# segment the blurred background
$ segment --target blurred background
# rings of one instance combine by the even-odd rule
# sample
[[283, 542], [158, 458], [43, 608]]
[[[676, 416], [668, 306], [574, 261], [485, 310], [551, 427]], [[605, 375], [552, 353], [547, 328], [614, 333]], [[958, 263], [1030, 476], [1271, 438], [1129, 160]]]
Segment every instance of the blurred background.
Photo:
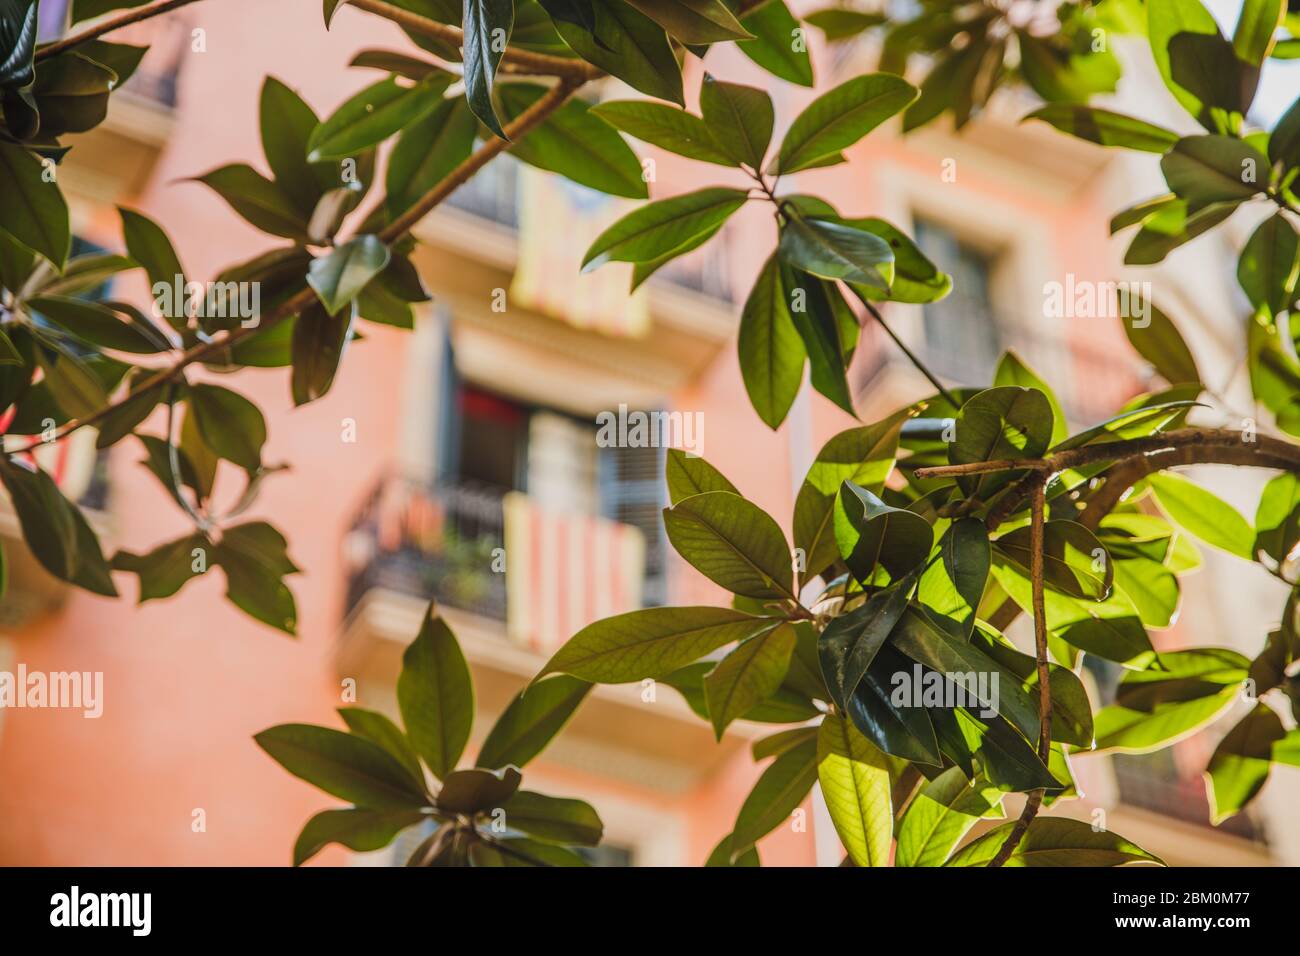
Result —
[[[255, 510], [283, 530], [302, 575], [289, 579], [300, 608], [296, 640], [253, 622], [224, 601], [219, 580], [200, 578], [174, 599], [135, 607], [133, 587], [117, 602], [65, 589], [26, 557], [14, 513], [0, 500], [0, 529], [12, 571], [0, 614], [0, 670], [103, 672], [103, 717], [58, 710], [0, 710], [0, 865], [285, 865], [300, 826], [331, 799], [287, 774], [253, 744], [251, 735], [277, 722], [340, 724], [332, 709], [350, 703], [394, 713], [399, 658], [432, 597], [458, 634], [477, 681], [478, 735], [575, 626], [633, 604], [723, 603], [721, 591], [673, 556], [662, 533], [664, 448], [600, 447], [595, 416], [620, 407], [699, 415], [705, 456], [763, 508], [784, 519], [816, 450], [853, 420], [805, 388], [781, 431], [769, 432], [748, 405], [734, 350], [739, 308], [776, 235], [766, 209], [745, 209], [704, 249], [665, 268], [628, 298], [629, 273], [611, 266], [580, 277], [577, 264], [590, 239], [630, 206], [501, 156], [420, 224], [415, 260], [435, 301], [418, 308], [412, 331], [367, 324], [327, 398], [294, 411], [284, 370], [245, 371], [233, 382], [266, 409], [271, 435], [263, 457], [291, 469], [267, 482]], [[1006, 90], [960, 135], [941, 122], [905, 138], [884, 128], [850, 151], [848, 165], [803, 173], [785, 188], [827, 196], [847, 215], [878, 215], [908, 232], [956, 283], [952, 296], [930, 307], [890, 305], [888, 321], [940, 376], [957, 385], [986, 383], [1001, 352], [1012, 347], [1059, 392], [1073, 427], [1094, 423], [1149, 386], [1150, 372], [1128, 346], [1117, 319], [1045, 318], [1045, 282], [1151, 281], [1154, 300], [1179, 323], [1205, 376], [1230, 407], [1251, 408], [1241, 357], [1247, 312], [1224, 244], [1243, 242], [1255, 224], [1243, 215], [1153, 267], [1130, 269], [1106, 225], [1116, 210], [1164, 191], [1155, 156], [1106, 151], [1019, 118], [1036, 107], [1031, 93]], [[192, 277], [205, 278], [272, 245], [192, 177], [232, 161], [263, 167], [256, 109], [264, 75], [280, 77], [324, 116], [377, 75], [346, 66], [363, 47], [412, 48], [399, 30], [344, 6], [327, 34], [317, 0], [211, 0], [113, 36], [153, 48], [100, 129], [79, 138], [59, 173], [81, 247], [121, 249], [117, 205], [142, 209], [169, 231]], [[589, 800], [607, 824], [600, 865], [699, 865], [726, 832], [757, 773], [748, 745], [779, 727], [737, 721], [720, 742], [673, 689], [599, 686], [528, 776], [534, 789]], [[1211, 827], [1201, 770], [1236, 709], [1219, 724], [1154, 756], [1077, 756], [1073, 765], [1084, 797], [1052, 811], [1103, 822], [1173, 864], [1300, 865], [1300, 771], [1280, 766], [1250, 811]], [[99, 455], [85, 430], [45, 462], [106, 535], [105, 547], [145, 551], [187, 529], [132, 440]], [[1160, 649], [1201, 643], [1234, 647], [1253, 657], [1282, 605], [1280, 586], [1255, 566], [1207, 552], [1173, 628], [1152, 635]], [[869, 422], [933, 389], [870, 327], [850, 373], [861, 418]], [[759, 844], [765, 865], [838, 865], [843, 855], [816, 789], [803, 814]], [[1142, 38], [1113, 40], [1126, 66], [1117, 108], [1182, 131], [1190, 121], [1167, 97]], [[730, 48], [709, 54], [714, 75], [767, 88], [777, 103], [778, 133], [816, 92], [776, 82]], [[731, 181], [733, 172], [652, 151], [652, 198]], [[819, 91], [874, 67], [873, 39], [826, 47], [809, 31]], [[1263, 478], [1208, 467], [1197, 477], [1250, 515]], [[1278, 67], [1258, 102], [1270, 124], [1296, 93], [1296, 71]], [[332, 847], [319, 864], [402, 862], [421, 835], [407, 832], [394, 848], [365, 856]], [[1087, 671], [1096, 707], [1108, 702], [1119, 673], [1102, 662]], [[148, 305], [143, 278], [118, 280], [111, 296]], [[62, 29], [65, 1], [42, 0], [46, 37]], [[693, 107], [704, 67], [690, 58], [685, 83]], [[599, 99], [636, 95], [609, 80], [594, 89]], [[492, 555], [512, 540], [507, 572], [493, 571]], [[1215, 7], [1231, 25], [1236, 4]]]

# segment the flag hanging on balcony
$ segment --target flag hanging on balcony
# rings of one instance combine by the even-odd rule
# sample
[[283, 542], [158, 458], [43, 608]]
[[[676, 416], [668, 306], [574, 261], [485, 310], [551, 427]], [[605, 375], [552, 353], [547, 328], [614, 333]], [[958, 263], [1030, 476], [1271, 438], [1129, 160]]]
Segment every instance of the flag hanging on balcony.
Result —
[[650, 318], [644, 291], [629, 295], [630, 266], [613, 262], [584, 275], [581, 271], [582, 257], [594, 239], [625, 210], [627, 204], [552, 174], [521, 166], [519, 182], [520, 210], [520, 238], [518, 260], [510, 294], [511, 302], [579, 327], [613, 336], [639, 337], [649, 332]]
[[601, 517], [566, 513], [542, 507], [522, 492], [511, 492], [504, 497], [507, 604], [507, 630], [511, 640], [549, 655], [581, 628], [600, 619], [641, 607], [646, 545], [640, 529]]

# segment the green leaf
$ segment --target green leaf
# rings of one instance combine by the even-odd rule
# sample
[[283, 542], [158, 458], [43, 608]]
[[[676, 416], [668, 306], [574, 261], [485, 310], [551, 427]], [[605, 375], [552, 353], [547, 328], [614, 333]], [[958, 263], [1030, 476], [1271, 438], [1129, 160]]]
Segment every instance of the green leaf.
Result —
[[1274, 745], [1288, 735], [1277, 714], [1265, 704], [1257, 703], [1254, 709], [1232, 728], [1222, 739], [1211, 758], [1207, 770], [1207, 789], [1211, 802], [1211, 820], [1216, 825], [1242, 810], [1259, 792], [1267, 781], [1272, 766]]
[[738, 491], [730, 481], [704, 459], [678, 449], [668, 449], [666, 459], [666, 482], [668, 487], [670, 503], [675, 504], [685, 498], [710, 491], [724, 491], [739, 495]]
[[952, 289], [952, 278], [938, 269], [921, 251], [914, 241], [896, 227], [882, 219], [868, 217], [855, 219], [835, 219], [839, 224], [874, 234], [889, 245], [894, 257], [892, 278], [887, 292], [868, 286], [858, 286], [859, 291], [873, 299], [912, 303], [929, 303], [945, 298]]
[[506, 139], [492, 105], [492, 89], [497, 69], [513, 30], [515, 14], [514, 0], [465, 0], [463, 19], [463, 73], [467, 102], [472, 112], [497, 136]]
[[476, 766], [488, 768], [497, 768], [512, 765], [522, 768], [542, 751], [569, 721], [591, 688], [589, 682], [565, 675], [559, 675], [529, 685], [517, 694], [492, 726], [477, 756]]
[[993, 386], [1017, 386], [1034, 389], [1041, 391], [1051, 407], [1053, 422], [1051, 445], [1055, 445], [1068, 437], [1068, 424], [1063, 410], [1053, 390], [1024, 361], [1013, 349], [1008, 349], [1001, 358], [995, 371]]
[[1199, 0], [1151, 0], [1147, 5], [1147, 31], [1153, 56], [1166, 86], [1188, 113], [1210, 128], [1215, 128], [1208, 114], [1210, 107], [1245, 110], [1236, 87], [1239, 81], [1237, 61], [1231, 46], [1220, 34], [1215, 20]]
[[477, 867], [584, 867], [589, 865], [585, 858], [571, 850], [521, 837], [496, 838], [493, 842], [480, 841], [470, 845], [469, 856], [471, 864]]
[[1237, 275], [1239, 284], [1254, 308], [1267, 305], [1271, 313], [1275, 315], [1288, 311], [1295, 297], [1300, 266], [1300, 238], [1288, 220], [1278, 213], [1261, 223], [1243, 248], [1238, 264]]
[[1297, 98], [1278, 121], [1270, 135], [1267, 148], [1270, 161], [1275, 163], [1280, 162], [1288, 169], [1300, 167], [1300, 97]]
[[840, 7], [829, 7], [803, 16], [804, 21], [823, 31], [828, 42], [832, 42], [856, 37], [866, 30], [887, 22], [885, 15], [880, 13], [871, 13]]
[[1062, 132], [1104, 146], [1128, 148], [1163, 154], [1178, 142], [1178, 135], [1163, 128], [1129, 116], [1082, 104], [1064, 103], [1051, 103], [1027, 115], [1023, 120], [1036, 119], [1043, 120]]
[[818, 731], [818, 727], [800, 727], [779, 732], [755, 742], [751, 749], [753, 758], [756, 762], [782, 754], [797, 745], [816, 738]]
[[356, 707], [344, 707], [337, 710], [351, 733], [375, 743], [400, 762], [410, 773], [413, 781], [423, 787], [424, 773], [416, 754], [405, 734], [390, 718], [379, 712]]
[[1255, 519], [1256, 531], [1254, 551], [1264, 553], [1280, 564], [1300, 541], [1300, 475], [1283, 473], [1270, 480], [1262, 492]]
[[376, 851], [390, 844], [401, 831], [426, 819], [425, 815], [415, 810], [377, 810], [350, 808], [324, 811], [313, 816], [304, 827], [296, 841], [293, 853], [293, 866], [300, 866], [331, 843], [338, 843], [358, 852]]
[[408, 737], [416, 751], [438, 779], [445, 779], [457, 764], [468, 740], [474, 714], [474, 693], [468, 665], [453, 633], [431, 605], [418, 636], [404, 653], [402, 670], [397, 687], [398, 702]]
[[128, 551], [120, 551], [113, 557], [111, 567], [116, 570], [134, 573], [139, 577], [138, 603], [172, 596], [201, 571], [194, 568], [200, 557], [205, 556], [209, 548], [208, 540], [196, 533], [161, 545], [146, 554], [138, 555]]
[[662, 678], [722, 646], [748, 637], [772, 626], [771, 618], [760, 618], [726, 608], [706, 607], [655, 607], [625, 613], [596, 622], [582, 629], [554, 654], [538, 676], [562, 672], [584, 680], [601, 683], [619, 683]]
[[[129, 255], [144, 268], [152, 288], [157, 286], [174, 287], [178, 281], [183, 289], [186, 283], [184, 269], [170, 240], [163, 229], [145, 215], [119, 206], [123, 235]], [[184, 327], [184, 316], [179, 314], [174, 316], [164, 316], [175, 326]]]
[[821, 573], [840, 556], [834, 534], [835, 504], [843, 482], [849, 481], [876, 494], [880, 493], [894, 464], [899, 435], [904, 421], [909, 417], [909, 411], [903, 410], [879, 422], [847, 430], [834, 436], [822, 447], [799, 490], [794, 507], [793, 526], [795, 546], [803, 552], [804, 568], [799, 579], [801, 585]]
[[[1091, 703], [1081, 680], [1068, 666], [1049, 663], [1049, 689], [1052, 702], [1053, 716], [1052, 734], [1054, 743], [1088, 748], [1092, 746], [1094, 732]], [[1039, 700], [1037, 664], [1034, 656], [1020, 652], [1006, 639], [982, 623], [972, 636], [972, 643], [1016, 677], [1037, 709]]]
[[816, 741], [810, 740], [781, 754], [767, 767], [742, 805], [738, 815], [731, 842], [731, 852], [733, 861], [764, 836], [786, 821], [807, 796], [818, 775], [818, 747]]
[[224, 387], [206, 384], [197, 384], [189, 387], [189, 402], [198, 430], [204, 441], [217, 455], [230, 461], [250, 472], [256, 472], [261, 466], [261, 451], [267, 437], [266, 424], [261, 412], [251, 401]]
[[935, 867], [943, 865], [962, 838], [983, 818], [1000, 813], [1002, 794], [981, 777], [969, 781], [960, 767], [951, 767], [926, 783], [913, 799], [900, 822], [895, 865], [902, 867]]
[[458, 165], [468, 157], [472, 149], [477, 127], [474, 117], [462, 99], [443, 100], [429, 115], [403, 128], [391, 155], [387, 171], [388, 208], [393, 214], [405, 211], [419, 198], [440, 182]]
[[[595, 29], [590, 31], [568, 20], [553, 16], [556, 29], [566, 44], [584, 60], [617, 77], [642, 93], [684, 105], [681, 70], [664, 31], [659, 25], [621, 0], [603, 0], [594, 5]], [[555, 3], [543, 3], [550, 9]]]
[[1122, 321], [1125, 333], [1133, 347], [1172, 385], [1201, 382], [1200, 374], [1190, 350], [1172, 320], [1152, 303], [1132, 293], [1128, 308], [1132, 314], [1149, 318], [1145, 324], [1139, 325], [1133, 321]]
[[0, 456], [0, 481], [8, 492], [27, 546], [45, 569], [61, 580], [76, 584], [94, 593], [112, 597], [118, 596], [97, 538], [87, 523], [79, 508], [65, 497], [47, 473], [39, 469], [32, 469]]
[[[1133, 843], [1108, 830], [1095, 830], [1089, 823], [1061, 817], [1038, 817], [1031, 822], [1023, 838], [1004, 865], [1009, 867], [1072, 866], [1090, 867], [1117, 866], [1134, 862], [1163, 863], [1160, 859]], [[948, 861], [947, 866], [987, 866], [996, 856], [1015, 824], [1009, 823], [995, 828], [966, 846]]]
[[1096, 714], [1094, 720], [1096, 751], [1113, 750], [1125, 753], [1146, 753], [1165, 748], [1197, 731], [1219, 717], [1238, 697], [1241, 688], [1235, 685], [1190, 688], [1180, 693], [1200, 693], [1195, 698], [1161, 701], [1141, 710], [1117, 704], [1105, 707]]
[[748, 34], [727, 8], [718, 0], [629, 0], [630, 4], [661, 25], [669, 35], [686, 44], [702, 44], [748, 38]]
[[817, 645], [821, 673], [834, 702], [840, 710], [846, 710], [846, 702], [856, 691], [879, 651], [906, 610], [913, 579], [905, 578], [899, 583], [873, 594], [860, 606], [833, 618], [823, 630]]
[[0, 60], [0, 87], [20, 89], [29, 86], [34, 79], [33, 60], [39, 29], [37, 3], [33, 0], [7, 0], [0, 8], [0, 48], [5, 51], [4, 58]]
[[878, 73], [853, 78], [817, 98], [799, 114], [785, 135], [773, 171], [782, 174], [816, 166], [823, 160], [854, 144], [876, 127], [902, 110], [917, 97], [917, 90], [901, 78], [887, 73]]
[[[1007, 720], [1030, 740], [1037, 739], [1040, 722], [1036, 701], [1030, 697], [1016, 674], [1000, 664], [974, 644], [953, 637], [929, 623], [928, 619], [910, 608], [903, 616], [890, 636], [890, 643], [909, 658], [945, 676], [948, 681], [964, 689], [967, 700], [977, 700], [983, 709], [995, 712]], [[965, 706], [969, 710], [975, 707], [972, 703]]]
[[771, 98], [765, 91], [751, 87], [719, 81], [706, 72], [701, 88], [700, 101], [705, 131], [736, 162], [745, 164], [754, 170], [760, 170], [771, 140], [774, 123], [774, 110]]
[[793, 216], [782, 229], [778, 252], [781, 259], [797, 269], [825, 279], [840, 280], [887, 292], [893, 279], [893, 251], [887, 242], [870, 232], [826, 220]]
[[307, 219], [295, 206], [287, 194], [276, 184], [246, 164], [232, 164], [214, 170], [197, 178], [223, 198], [237, 214], [262, 231], [296, 240], [306, 240]]
[[[1044, 598], [1048, 626], [1052, 636], [1088, 653], [1132, 667], [1145, 667], [1155, 656], [1153, 646], [1136, 610], [1125, 595], [1116, 591], [1104, 602], [1077, 599], [1052, 589], [1045, 589]], [[993, 572], [998, 583], [1023, 611], [1031, 613], [1032, 604], [1030, 580], [1010, 564], [994, 563]]]
[[742, 716], [775, 692], [785, 677], [796, 640], [795, 631], [788, 625], [781, 625], [744, 640], [715, 666], [704, 679], [705, 698], [716, 738], [720, 741], [727, 726], [735, 719]]
[[592, 107], [589, 112], [625, 133], [658, 147], [689, 158], [730, 167], [738, 162], [716, 143], [705, 120], [678, 108], [644, 100], [608, 101]]
[[[1045, 585], [1073, 597], [1101, 601], [1109, 595], [1114, 576], [1113, 563], [1107, 550], [1090, 530], [1077, 522], [1065, 520], [1048, 520], [1044, 526], [1043, 566]], [[1023, 526], [1001, 536], [994, 544], [998, 552], [1015, 563], [1021, 574], [1028, 575], [1032, 560], [1031, 528]]]
[[436, 803], [439, 809], [448, 813], [469, 814], [494, 811], [499, 808], [516, 793], [523, 778], [517, 768], [506, 767], [496, 771], [479, 768], [453, 770], [442, 775], [442, 785], [437, 794]]
[[296, 628], [296, 605], [292, 594], [281, 578], [298, 570], [287, 556], [287, 541], [273, 528], [264, 522], [253, 522], [225, 529], [214, 553], [213, 562], [221, 566], [227, 578], [227, 599], [254, 618], [293, 635]]
[[841, 508], [837, 508], [834, 516], [836, 540], [841, 554], [855, 578], [864, 583], [878, 579], [879, 570], [884, 569], [890, 581], [896, 581], [923, 563], [930, 553], [933, 543], [933, 527], [919, 514], [887, 505], [871, 491], [846, 480], [841, 486], [840, 497]]
[[335, 796], [369, 809], [382, 810], [418, 809], [429, 805], [428, 797], [412, 780], [407, 770], [393, 757], [371, 741], [332, 729], [304, 724], [284, 724], [267, 729], [253, 737], [260, 747], [292, 774]]
[[807, 355], [802, 338], [793, 320], [782, 281], [782, 270], [775, 254], [767, 259], [742, 309], [737, 348], [743, 380], [751, 403], [761, 419], [771, 428], [776, 429], [784, 420], [800, 389]]
[[35, 107], [40, 117], [40, 133], [44, 139], [52, 139], [66, 134], [90, 131], [103, 122], [107, 114], [109, 95], [118, 78], [112, 70], [77, 51], [70, 51], [43, 61], [29, 94], [35, 101]]
[[756, 598], [793, 599], [791, 554], [781, 529], [772, 518], [755, 505], [738, 495], [723, 491], [714, 491], [686, 498], [664, 511], [665, 528], [670, 542], [682, 557], [712, 580], [733, 593]]
[[837, 714], [830, 714], [822, 721], [817, 742], [818, 777], [832, 821], [843, 845], [856, 866], [888, 866], [892, 841], [893, 820], [889, 759], [858, 731], [852, 723]]
[[1177, 525], [1206, 543], [1248, 560], [1254, 560], [1254, 529], [1236, 509], [1202, 487], [1176, 474], [1162, 472], [1148, 476], [1147, 480], [1162, 511]]
[[643, 262], [672, 251], [697, 236], [719, 226], [747, 201], [747, 194], [740, 190], [715, 187], [645, 204], [617, 221], [599, 235], [588, 250], [583, 261], [583, 271], [589, 271], [609, 261]]
[[1239, 60], [1255, 66], [1262, 65], [1273, 45], [1274, 36], [1288, 9], [1288, 4], [1283, 0], [1245, 0], [1233, 37], [1233, 48]]
[[293, 328], [292, 347], [292, 375], [291, 388], [295, 407], [318, 399], [328, 392], [333, 382], [345, 348], [351, 338], [355, 312], [354, 308], [341, 309], [334, 317], [320, 304], [314, 304], [299, 314]]
[[704, 867], [761, 867], [758, 851], [752, 846], [740, 853], [733, 862], [732, 853], [732, 834], [728, 833], [721, 840], [710, 854], [705, 863]]
[[502, 805], [505, 815], [504, 822], [509, 829], [521, 831], [542, 840], [586, 846], [598, 846], [603, 834], [603, 823], [594, 809], [586, 802], [576, 799], [558, 798], [520, 789]]
[[858, 729], [880, 749], [894, 756], [917, 763], [940, 766], [943, 760], [929, 709], [913, 707], [895, 707], [891, 701], [894, 674], [909, 671], [910, 664], [902, 654], [887, 644], [877, 652], [876, 658], [853, 695], [846, 702], [847, 715]]
[[45, 257], [58, 269], [62, 269], [71, 248], [71, 233], [68, 208], [56, 181], [46, 181], [42, 162], [21, 147], [0, 141], [0, 181], [6, 182], [6, 200], [0, 207], [0, 228], [24, 245]]
[[788, 82], [812, 88], [814, 80], [811, 61], [805, 44], [795, 45], [796, 32], [801, 28], [783, 0], [766, 0], [740, 19], [741, 26], [755, 38], [737, 43], [740, 51], [768, 72]]
[[991, 564], [991, 552], [987, 530], [979, 519], [965, 517], [953, 522], [942, 535], [938, 543], [938, 558], [927, 565], [918, 583], [917, 600], [931, 621], [954, 636], [968, 639], [974, 627], [976, 614], [988, 577]]
[[278, 79], [268, 76], [263, 84], [260, 101], [260, 126], [263, 152], [278, 187], [289, 197], [300, 216], [310, 217], [324, 193], [340, 185], [338, 164], [329, 162], [312, 163], [307, 161], [307, 142], [319, 124], [318, 116], [299, 95]]
[[[956, 438], [948, 447], [948, 463], [955, 465], [997, 460], [1035, 458], [1048, 449], [1054, 429], [1054, 417], [1048, 398], [1038, 389], [1003, 386], [980, 391], [964, 403], [956, 418]], [[1009, 471], [959, 477], [958, 483], [967, 495], [985, 501], [1021, 473]]]
[[855, 417], [852, 392], [847, 379], [847, 367], [852, 358], [859, 331], [857, 320], [845, 302], [837, 286], [833, 283], [798, 270], [781, 261], [781, 285], [789, 304], [790, 316], [803, 343], [810, 365], [809, 379], [815, 390]]
[[379, 144], [404, 127], [419, 120], [438, 106], [451, 78], [449, 74], [442, 74], [408, 87], [400, 86], [392, 76], [363, 90], [348, 100], [333, 114], [316, 128], [307, 141], [307, 160], [312, 163], [347, 158]]
[[1161, 169], [1171, 190], [1186, 202], [1190, 214], [1217, 203], [1239, 203], [1259, 193], [1267, 183], [1268, 159], [1247, 142], [1228, 136], [1202, 135], [1182, 138], [1161, 160]]
[[[511, 153], [521, 160], [538, 168], [561, 174], [578, 183], [608, 194], [641, 199], [648, 195], [646, 182], [639, 160], [624, 140], [604, 122], [592, 116], [586, 103], [580, 100], [570, 100], [549, 115], [541, 125], [512, 145]], [[510, 119], [516, 119], [546, 92], [545, 88], [534, 84], [513, 83], [500, 86], [498, 90], [503, 115]]]
[[157, 334], [153, 336], [138, 326], [118, 319], [112, 310], [105, 305], [80, 298], [47, 295], [30, 298], [26, 304], [47, 319], [81, 340], [102, 349], [111, 349], [139, 354], [153, 354], [166, 349], [165, 339], [160, 347]]
[[375, 235], [363, 235], [331, 250], [327, 255], [314, 259], [308, 271], [307, 280], [328, 312], [334, 316], [356, 298], [372, 279], [386, 268], [390, 260], [389, 248]]

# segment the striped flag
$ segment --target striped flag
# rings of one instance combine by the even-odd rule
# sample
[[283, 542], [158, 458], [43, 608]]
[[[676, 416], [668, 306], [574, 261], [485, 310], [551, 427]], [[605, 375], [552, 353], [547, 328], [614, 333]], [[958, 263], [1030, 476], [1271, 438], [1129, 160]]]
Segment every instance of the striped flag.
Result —
[[513, 641], [548, 655], [584, 626], [606, 617], [641, 607], [645, 559], [645, 539], [640, 529], [604, 518], [560, 512], [540, 506], [522, 492], [510, 492], [503, 500], [507, 586], [507, 633]]
[[581, 271], [582, 257], [598, 235], [626, 210], [627, 204], [554, 175], [527, 167], [519, 168], [520, 221], [518, 261], [510, 292], [510, 301], [575, 326], [613, 336], [640, 338], [650, 330], [650, 316], [644, 291], [629, 295], [630, 266], [611, 263], [584, 275]]

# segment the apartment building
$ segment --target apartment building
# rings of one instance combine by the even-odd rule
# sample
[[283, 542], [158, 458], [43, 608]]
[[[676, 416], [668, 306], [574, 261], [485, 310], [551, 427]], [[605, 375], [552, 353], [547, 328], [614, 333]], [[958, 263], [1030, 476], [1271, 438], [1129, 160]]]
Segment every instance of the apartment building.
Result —
[[[804, 472], [821, 444], [852, 420], [805, 388], [783, 429], [772, 434], [748, 407], [734, 352], [739, 307], [776, 234], [764, 208], [744, 209], [712, 243], [626, 296], [628, 274], [609, 267], [581, 277], [576, 267], [587, 242], [622, 210], [622, 203], [501, 157], [423, 222], [414, 260], [434, 298], [409, 331], [367, 324], [327, 398], [294, 411], [283, 370], [246, 371], [233, 383], [265, 408], [271, 433], [264, 457], [290, 468], [269, 480], [255, 510], [282, 529], [304, 574], [290, 579], [300, 607], [297, 640], [266, 629], [232, 609], [213, 580], [194, 581], [179, 598], [140, 606], [67, 591], [21, 557], [15, 519], [4, 504], [0, 524], [13, 569], [0, 632], [0, 666], [104, 672], [104, 715], [95, 721], [55, 710], [0, 712], [0, 864], [286, 864], [298, 827], [331, 799], [286, 774], [253, 744], [251, 735], [277, 722], [339, 723], [332, 713], [354, 683], [359, 705], [392, 712], [400, 658], [431, 598], [457, 632], [476, 679], [479, 733], [577, 625], [638, 604], [719, 602], [724, 595], [670, 552], [661, 530], [665, 441], [604, 442], [601, 422], [661, 413], [672, 443], [703, 454], [756, 502], [785, 521]], [[961, 135], [939, 127], [904, 138], [884, 129], [851, 151], [847, 166], [803, 173], [791, 187], [832, 197], [846, 214], [876, 214], [911, 232], [956, 282], [957, 293], [932, 307], [889, 307], [890, 324], [947, 379], [967, 385], [985, 381], [1002, 348], [1013, 347], [1060, 392], [1076, 425], [1099, 420], [1150, 381], [1113, 319], [1044, 317], [1046, 282], [1123, 280], [1122, 249], [1103, 240], [1111, 213], [1151, 191], [1134, 162], [1016, 120], [1032, 106], [1011, 96]], [[169, 230], [190, 272], [207, 277], [269, 245], [201, 185], [184, 181], [228, 161], [261, 162], [255, 107], [265, 73], [289, 82], [324, 116], [366, 80], [345, 66], [358, 48], [405, 43], [398, 31], [344, 7], [327, 35], [315, 0], [224, 0], [142, 26], [156, 47], [101, 129], [81, 139], [62, 174], [81, 241], [118, 248], [117, 204], [143, 209]], [[589, 800], [605, 819], [607, 839], [595, 861], [607, 865], [699, 865], [726, 832], [757, 773], [748, 746], [773, 728], [739, 721], [720, 742], [672, 688], [596, 687], [569, 727], [529, 771], [531, 786]], [[1212, 749], [1214, 728], [1165, 754], [1141, 758], [1079, 757], [1076, 768], [1087, 799], [1062, 811], [1087, 816], [1100, 806], [1114, 828], [1177, 863], [1300, 863], [1300, 850], [1268, 821], [1297, 783], [1278, 770], [1258, 814], [1211, 829], [1197, 770]], [[100, 457], [87, 442], [61, 450], [65, 489], [84, 496], [110, 546], [143, 550], [185, 532], [184, 520], [140, 464], [140, 446], [129, 440]], [[1167, 642], [1257, 645], [1266, 629], [1215, 609], [1232, 589], [1262, 587], [1214, 558]], [[1197, 273], [1197, 289], [1163, 287], [1206, 369], [1233, 365], [1221, 313], [1234, 307], [1231, 272], [1217, 266]], [[861, 417], [868, 421], [930, 390], [883, 338], [869, 333], [851, 372]], [[767, 864], [837, 865], [842, 853], [816, 794], [802, 813], [759, 845]], [[654, 152], [654, 197], [728, 181], [729, 172]], [[770, 81], [729, 50], [708, 62], [715, 74], [771, 89], [781, 124], [812, 94]], [[835, 83], [872, 51], [813, 48], [822, 88]], [[395, 852], [358, 855], [334, 848], [318, 862], [388, 864]], [[143, 281], [129, 277], [112, 294], [146, 301]], [[1103, 699], [1117, 675], [1099, 667], [1092, 676]], [[698, 90], [700, 66], [690, 65], [686, 89]]]

